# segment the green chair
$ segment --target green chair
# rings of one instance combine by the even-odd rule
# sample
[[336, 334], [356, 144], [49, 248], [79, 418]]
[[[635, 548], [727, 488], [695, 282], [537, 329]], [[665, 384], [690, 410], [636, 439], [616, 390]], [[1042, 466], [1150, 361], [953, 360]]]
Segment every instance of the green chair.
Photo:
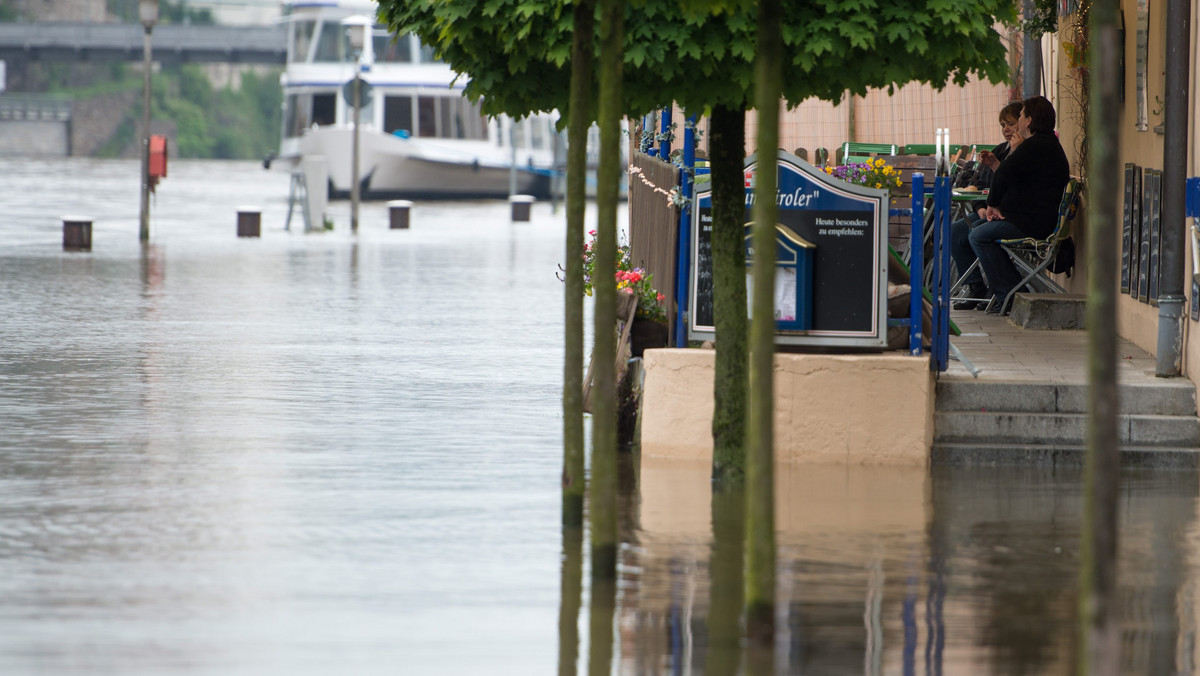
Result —
[[900, 148], [897, 144], [869, 143], [850, 142], [848, 141], [843, 143], [840, 148], [841, 154], [844, 157], [855, 155], [870, 155], [874, 156], [883, 155], [897, 155]]
[[937, 151], [937, 144], [906, 144], [902, 149], [902, 154], [909, 155], [935, 155]]

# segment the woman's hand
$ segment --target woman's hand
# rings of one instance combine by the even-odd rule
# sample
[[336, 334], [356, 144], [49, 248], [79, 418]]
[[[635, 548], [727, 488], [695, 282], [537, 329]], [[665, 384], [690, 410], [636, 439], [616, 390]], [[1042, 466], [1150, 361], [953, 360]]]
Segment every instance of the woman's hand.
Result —
[[986, 216], [985, 216], [988, 221], [1000, 220], [1004, 220], [1004, 216], [997, 207], [988, 205], [986, 212]]
[[980, 162], [994, 171], [998, 168], [1000, 162], [992, 152], [987, 150], [981, 151], [979, 156]]
[[978, 217], [982, 220], [987, 220], [987, 209], [982, 207], [977, 210]]
[[1018, 131], [1014, 133], [1012, 137], [1009, 141], [1009, 151], [1015, 150], [1025, 139], [1024, 135], [1018, 130]]

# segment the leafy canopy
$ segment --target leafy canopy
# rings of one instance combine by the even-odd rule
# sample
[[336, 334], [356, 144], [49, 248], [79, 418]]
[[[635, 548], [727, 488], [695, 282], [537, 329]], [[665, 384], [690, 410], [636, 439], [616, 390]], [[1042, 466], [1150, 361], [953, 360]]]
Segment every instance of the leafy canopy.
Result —
[[[847, 88], [855, 93], [917, 81], [941, 88], [949, 81], [962, 85], [973, 73], [996, 83], [1009, 80], [1005, 47], [995, 26], [1016, 22], [1016, 3], [1006, 0], [811, 0], [784, 3], [784, 98], [793, 105], [813, 96], [837, 102]], [[395, 33], [413, 32], [458, 73], [470, 76], [466, 96], [482, 102], [485, 113], [521, 116], [535, 111], [568, 110], [572, 22], [569, 2], [562, 0], [380, 0], [379, 16]], [[706, 3], [701, 0], [646, 0], [626, 5], [624, 53], [625, 110], [633, 116], [676, 102], [686, 109], [700, 111], [715, 105], [752, 108], [756, 9], [753, 2]]]

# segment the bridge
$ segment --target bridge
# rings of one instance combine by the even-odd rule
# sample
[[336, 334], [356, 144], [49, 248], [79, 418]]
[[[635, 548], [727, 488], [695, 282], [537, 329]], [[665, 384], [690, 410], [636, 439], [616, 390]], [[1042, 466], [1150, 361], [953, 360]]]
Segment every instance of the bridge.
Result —
[[[144, 29], [140, 24], [112, 23], [30, 22], [26, 23], [0, 23], [0, 60], [109, 62], [142, 60]], [[159, 63], [204, 62], [261, 64], [284, 64], [286, 59], [286, 31], [284, 25], [262, 26], [212, 26], [159, 24], [152, 31], [152, 58]]]

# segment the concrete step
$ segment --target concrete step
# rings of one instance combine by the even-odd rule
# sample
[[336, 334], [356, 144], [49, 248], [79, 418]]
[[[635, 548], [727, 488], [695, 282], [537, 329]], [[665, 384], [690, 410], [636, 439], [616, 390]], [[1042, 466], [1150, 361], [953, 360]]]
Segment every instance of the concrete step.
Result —
[[[1025, 381], [986, 380], [982, 381], [941, 378], [937, 383], [935, 408], [939, 411], [990, 411], [1065, 413], [1086, 413], [1088, 385], [1044, 383]], [[1196, 386], [1187, 378], [1172, 378], [1149, 384], [1122, 384], [1117, 388], [1120, 411], [1127, 414], [1143, 414], [1196, 416]]]
[[[1082, 413], [1002, 412], [939, 412], [935, 413], [934, 430], [934, 442], [974, 442], [978, 443], [1082, 445], [1086, 438], [1087, 415]], [[1118, 416], [1118, 442], [1123, 445], [1169, 447], [1200, 448], [1200, 419], [1194, 415], [1184, 416], [1137, 414], [1122, 414]]]
[[1027, 329], [1044, 329], [1059, 330], [1082, 329], [1086, 328], [1086, 295], [1078, 294], [1034, 293], [1019, 293], [1014, 296], [1013, 306], [1010, 315], [1010, 320], [1018, 326]]
[[[985, 443], [961, 443], [939, 442], [933, 445], [931, 461], [933, 465], [984, 466], [1011, 465], [1070, 467], [1083, 467], [1087, 450], [1081, 445], [1009, 444]], [[1120, 463], [1123, 468], [1190, 470], [1200, 469], [1200, 449], [1145, 446], [1138, 447], [1121, 446], [1120, 451]]]

